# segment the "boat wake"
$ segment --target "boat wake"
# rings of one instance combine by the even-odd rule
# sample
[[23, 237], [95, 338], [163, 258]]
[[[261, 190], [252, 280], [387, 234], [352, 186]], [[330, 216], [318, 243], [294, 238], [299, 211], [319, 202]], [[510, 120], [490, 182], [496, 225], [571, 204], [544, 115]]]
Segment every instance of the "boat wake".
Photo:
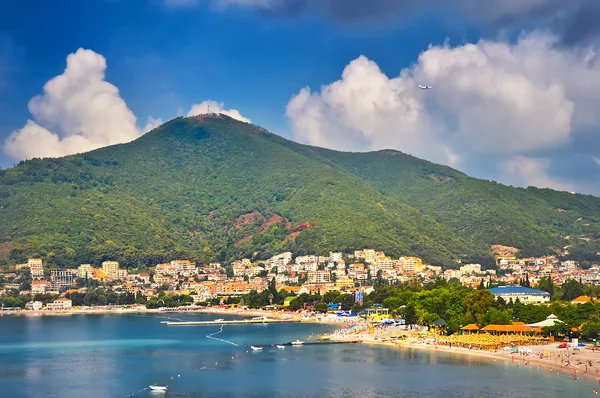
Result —
[[221, 325], [221, 327], [219, 331], [208, 335], [205, 337], [207, 338], [219, 341], [225, 343], [230, 344], [237, 347], [239, 345], [235, 343], [228, 340], [218, 338], [213, 336], [220, 334], [223, 330], [223, 325]]

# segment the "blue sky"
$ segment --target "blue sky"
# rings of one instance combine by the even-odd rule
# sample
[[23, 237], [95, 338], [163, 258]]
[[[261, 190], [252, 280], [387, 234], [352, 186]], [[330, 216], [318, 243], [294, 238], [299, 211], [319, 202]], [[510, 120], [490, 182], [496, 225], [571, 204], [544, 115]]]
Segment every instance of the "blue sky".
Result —
[[[64, 70], [66, 56], [81, 47], [90, 49], [105, 56], [108, 63], [107, 80], [119, 87], [130, 108], [141, 119], [151, 115], [165, 120], [175, 116], [179, 106], [188, 107], [193, 103], [212, 98], [239, 109], [243, 109], [259, 123], [283, 133], [286, 128], [283, 117], [285, 106], [291, 95], [306, 85], [318, 87], [339, 77], [342, 68], [361, 53], [380, 60], [384, 71], [396, 75], [402, 66], [410, 64], [429, 43], [442, 43], [447, 35], [443, 28], [426, 26], [417, 21], [409, 21], [384, 29], [356, 29], [334, 26], [319, 18], [303, 18], [295, 20], [265, 18], [248, 10], [232, 9], [222, 12], [212, 9], [208, 3], [194, 7], [169, 7], [158, 1], [57, 1], [66, 7], [56, 7], [54, 2], [24, 0], [3, 5], [4, 10], [0, 16], [1, 36], [5, 46], [2, 60], [7, 62], [9, 87], [2, 90], [2, 135], [20, 127], [28, 116], [27, 103], [31, 97], [40, 93], [44, 83]], [[464, 34], [459, 31], [453, 39], [464, 40]]]
[[[452, 166], [474, 175], [516, 185], [534, 185], [597, 193], [592, 183], [597, 180], [600, 151], [594, 116], [584, 112], [585, 104], [599, 98], [579, 98], [573, 82], [561, 68], [542, 82], [526, 61], [506, 61], [494, 53], [493, 45], [503, 45], [517, 54], [526, 44], [542, 52], [540, 59], [559, 57], [569, 66], [573, 56], [588, 57], [596, 41], [594, 28], [580, 32], [573, 28], [580, 8], [569, 9], [572, 20], [555, 17], [566, 14], [554, 0], [532, 0], [536, 8], [517, 0], [514, 7], [497, 4], [481, 11], [471, 0], [451, 0], [442, 7], [434, 0], [424, 2], [375, 0], [368, 6], [358, 0], [349, 0], [340, 7], [340, 0], [133, 0], [45, 1], [24, 0], [0, 4], [0, 142], [5, 142], [0, 157], [0, 167], [9, 167], [24, 157], [65, 155], [71, 148], [49, 153], [26, 150], [37, 143], [23, 139], [18, 150], [12, 150], [8, 138], [23, 129], [29, 119], [59, 139], [80, 134], [72, 124], [71, 110], [55, 96], [47, 101], [61, 112], [28, 109], [29, 100], [44, 93], [44, 84], [65, 71], [67, 56], [82, 48], [103, 56], [106, 62], [105, 80], [120, 90], [116, 98], [138, 118], [135, 126], [128, 126], [132, 138], [143, 131], [149, 117], [165, 121], [189, 111], [192, 106], [210, 100], [222, 103], [224, 109], [235, 109], [247, 119], [289, 139], [345, 150], [372, 150], [389, 147]], [[521, 125], [536, 130], [537, 113], [524, 118], [518, 109], [504, 109], [480, 120], [475, 116], [516, 101], [448, 83], [459, 81], [466, 68], [457, 64], [468, 44], [477, 45], [491, 70], [507, 80], [497, 87], [509, 87], [513, 74], [522, 74], [523, 87], [531, 83], [532, 90], [519, 95], [539, 104], [538, 98], [547, 98], [552, 84], [563, 85], [566, 96], [556, 92], [556, 99], [534, 111], [563, 116], [506, 152], [493, 150], [502, 139], [497, 122], [508, 120], [505, 128], [519, 130]], [[439, 97], [462, 100], [466, 107], [459, 109], [413, 91], [416, 82], [425, 81], [441, 87]], [[430, 66], [446, 61], [453, 73], [444, 76]], [[484, 139], [472, 138], [469, 125], [492, 133]], [[501, 105], [479, 111], [476, 105], [487, 101]], [[479, 70], [474, 73], [483, 79], [489, 74], [476, 59]], [[596, 87], [596, 69], [590, 67], [590, 86]], [[525, 133], [518, 131], [507, 139], [518, 140]], [[363, 120], [354, 121], [350, 113], [363, 115]], [[114, 143], [114, 137], [96, 142]], [[583, 9], [590, 2], [577, 0]], [[420, 53], [426, 53], [428, 60], [419, 60]], [[348, 78], [340, 76], [347, 67]], [[556, 132], [545, 134], [557, 124]]]

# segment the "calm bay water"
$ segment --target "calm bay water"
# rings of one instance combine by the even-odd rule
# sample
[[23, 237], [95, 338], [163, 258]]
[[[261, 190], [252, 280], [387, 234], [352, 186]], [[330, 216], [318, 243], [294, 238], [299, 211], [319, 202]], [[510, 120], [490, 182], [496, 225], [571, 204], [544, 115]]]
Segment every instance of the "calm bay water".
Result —
[[[205, 336], [219, 331], [220, 327], [168, 327], [160, 323], [161, 317], [133, 315], [78, 315], [61, 317], [17, 317], [5, 316], [0, 318], [0, 397], [149, 397], [154, 396], [177, 397], [461, 397], [589, 397], [597, 384], [587, 379], [573, 380], [567, 377], [513, 365], [450, 355], [405, 349], [401, 350], [361, 345], [334, 345], [287, 347], [283, 350], [267, 347], [261, 352], [252, 352], [247, 345], [284, 343], [330, 330], [329, 326], [307, 324], [227, 326], [214, 337], [237, 343], [237, 347], [222, 341], [209, 339]], [[142, 390], [153, 383], [170, 385], [166, 396]], [[176, 314], [171, 316], [183, 320], [209, 320], [218, 316], [191, 314]]]

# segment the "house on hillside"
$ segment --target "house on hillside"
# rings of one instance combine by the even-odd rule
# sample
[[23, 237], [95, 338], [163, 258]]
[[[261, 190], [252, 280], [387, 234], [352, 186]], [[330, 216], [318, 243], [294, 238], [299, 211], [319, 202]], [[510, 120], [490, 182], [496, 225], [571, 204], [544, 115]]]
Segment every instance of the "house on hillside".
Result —
[[579, 296], [571, 301], [572, 304], [584, 304], [588, 302], [592, 301], [592, 298], [588, 296]]

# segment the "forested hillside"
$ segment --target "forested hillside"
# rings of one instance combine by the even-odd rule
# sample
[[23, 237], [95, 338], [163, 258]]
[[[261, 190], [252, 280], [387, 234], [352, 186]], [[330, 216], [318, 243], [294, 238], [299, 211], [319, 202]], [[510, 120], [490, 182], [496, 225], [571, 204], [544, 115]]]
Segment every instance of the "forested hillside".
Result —
[[545, 254], [571, 244], [584, 255], [595, 250], [600, 214], [600, 198], [536, 189], [518, 189], [472, 178], [447, 167], [436, 165], [398, 152], [344, 153], [296, 144], [269, 133], [261, 128], [221, 116], [174, 119], [135, 141], [59, 159], [34, 159], [0, 172], [0, 263], [21, 262], [26, 256], [38, 254], [51, 264], [66, 266], [115, 258], [127, 266], [149, 265], [179, 256], [199, 261], [227, 261], [242, 256], [264, 258], [284, 250], [307, 253], [374, 247], [393, 255], [416, 255], [435, 265], [453, 266], [455, 259], [490, 261], [489, 246], [493, 244], [516, 246], [524, 253]]

